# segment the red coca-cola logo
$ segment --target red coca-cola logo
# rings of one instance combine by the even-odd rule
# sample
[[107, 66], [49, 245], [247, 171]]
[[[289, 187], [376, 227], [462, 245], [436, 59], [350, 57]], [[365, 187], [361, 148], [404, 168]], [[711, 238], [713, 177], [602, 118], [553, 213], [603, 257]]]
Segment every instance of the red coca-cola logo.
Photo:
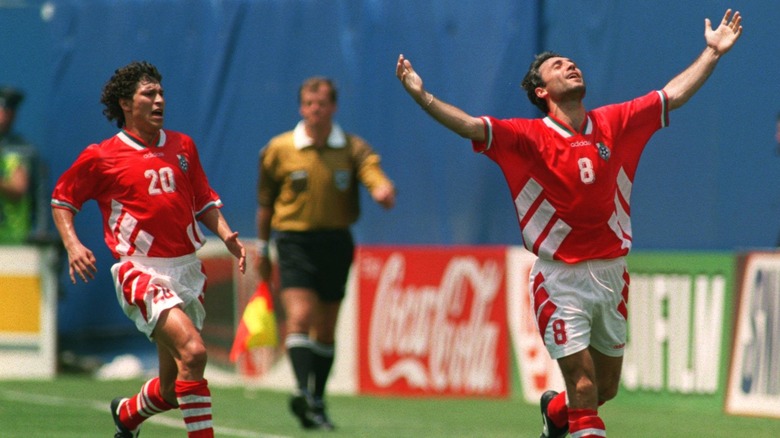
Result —
[[407, 250], [361, 250], [358, 259], [360, 348], [359, 369], [361, 390], [365, 392], [423, 395], [487, 395], [496, 396], [508, 394], [508, 345], [507, 341], [504, 252], [496, 250], [469, 251], [446, 249], [414, 249]]

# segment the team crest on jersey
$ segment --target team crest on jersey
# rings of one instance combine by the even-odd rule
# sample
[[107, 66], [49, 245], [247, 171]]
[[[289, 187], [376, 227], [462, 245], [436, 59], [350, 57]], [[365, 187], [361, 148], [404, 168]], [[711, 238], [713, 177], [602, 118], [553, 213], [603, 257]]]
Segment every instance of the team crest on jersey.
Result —
[[608, 147], [602, 142], [597, 142], [597, 147], [600, 157], [606, 161], [610, 158], [610, 151]]
[[346, 191], [350, 186], [350, 176], [351, 174], [349, 170], [336, 170], [334, 173], [334, 182], [337, 189], [341, 191]]
[[177, 157], [179, 161], [179, 165], [182, 171], [186, 173], [188, 171], [188, 167], [189, 165], [186, 159], [183, 155], [177, 153]]

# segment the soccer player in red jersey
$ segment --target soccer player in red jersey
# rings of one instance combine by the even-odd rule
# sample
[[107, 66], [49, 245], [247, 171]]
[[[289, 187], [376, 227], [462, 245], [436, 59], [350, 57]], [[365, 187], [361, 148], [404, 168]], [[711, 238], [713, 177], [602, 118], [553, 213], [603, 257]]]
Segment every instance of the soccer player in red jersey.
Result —
[[94, 199], [98, 204], [103, 220], [104, 240], [118, 262], [111, 267], [118, 301], [124, 312], [158, 348], [159, 375], [144, 384], [140, 392], [128, 398], [115, 398], [110, 405], [118, 438], [137, 436], [142, 422], [153, 415], [176, 408], [182, 411], [188, 437], [213, 437], [210, 391], [204, 373], [207, 360], [206, 348], [200, 333], [205, 316], [203, 303], [206, 278], [196, 252], [205, 242], [198, 221], [220, 238], [238, 262], [241, 273], [245, 271], [245, 249], [220, 212], [221, 200], [207, 182], [193, 139], [181, 133], [163, 129], [165, 102], [160, 74], [155, 66], [146, 62], [134, 62], [116, 70], [103, 89], [101, 101], [105, 106], [103, 113], [122, 130], [116, 135], [86, 148], [57, 181], [52, 198], [53, 218], [68, 255], [70, 281], [93, 279], [96, 271], [94, 254], [78, 240], [73, 218], [87, 200]]
[[669, 111], [679, 108], [698, 91], [713, 71], [721, 57], [730, 50], [742, 33], [741, 15], [728, 9], [718, 27], [714, 30], [709, 19], [705, 19], [705, 49], [693, 63], [662, 88], [630, 101], [587, 111], [583, 104], [586, 88], [582, 72], [572, 60], [549, 51], [536, 56], [522, 83], [532, 103], [546, 115], [541, 119], [474, 117], [436, 98], [424, 88], [422, 79], [403, 55], [397, 59], [396, 74], [410, 96], [434, 119], [456, 133], [471, 140], [474, 151], [484, 154], [497, 163], [503, 172], [515, 204], [524, 245], [538, 257], [530, 276], [530, 292], [540, 333], [551, 356], [558, 361], [566, 386], [566, 392], [547, 391], [542, 395], [543, 438], [563, 437], [568, 433], [577, 438], [606, 437], [605, 427], [597, 408], [617, 395], [625, 343], [629, 278], [624, 257], [631, 248], [630, 195], [640, 154], [653, 133], [667, 125]]

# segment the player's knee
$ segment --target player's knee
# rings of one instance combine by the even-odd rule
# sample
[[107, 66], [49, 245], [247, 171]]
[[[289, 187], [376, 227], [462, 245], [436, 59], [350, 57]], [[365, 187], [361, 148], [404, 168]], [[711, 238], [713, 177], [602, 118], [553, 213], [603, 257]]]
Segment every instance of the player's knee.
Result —
[[587, 378], [583, 377], [578, 379], [577, 379], [574, 385], [574, 389], [576, 390], [578, 397], [583, 397], [593, 399], [597, 393], [597, 389], [595, 384], [592, 379]]
[[207, 351], [205, 345], [201, 342], [189, 342], [181, 353], [181, 362], [184, 367], [190, 370], [204, 370], [207, 362]]

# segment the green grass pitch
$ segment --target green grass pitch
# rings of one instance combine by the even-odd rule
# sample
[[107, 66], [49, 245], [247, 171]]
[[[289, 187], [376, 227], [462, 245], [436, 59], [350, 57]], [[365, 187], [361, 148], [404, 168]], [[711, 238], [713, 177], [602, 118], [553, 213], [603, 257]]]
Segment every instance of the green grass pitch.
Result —
[[[288, 394], [282, 392], [212, 385], [213, 409], [216, 436], [254, 438], [310, 437], [314, 436], [387, 438], [408, 437], [434, 438], [479, 437], [501, 437], [538, 438], [540, 431], [539, 406], [526, 403], [516, 397], [505, 399], [478, 399], [398, 398], [331, 395], [329, 399], [330, 413], [338, 428], [335, 432], [303, 432], [287, 410]], [[52, 381], [0, 381], [0, 436], [7, 438], [52, 437], [88, 438], [113, 436], [113, 425], [108, 406], [112, 397], [131, 394], [140, 388], [142, 381], [97, 381], [85, 377], [65, 376]], [[780, 420], [775, 419], [726, 416], [712, 397], [642, 394], [623, 391], [618, 397], [601, 408], [609, 436], [615, 438], [737, 437], [766, 438], [779, 436]], [[143, 438], [185, 436], [180, 412], [173, 411], [154, 417], [142, 426]]]

